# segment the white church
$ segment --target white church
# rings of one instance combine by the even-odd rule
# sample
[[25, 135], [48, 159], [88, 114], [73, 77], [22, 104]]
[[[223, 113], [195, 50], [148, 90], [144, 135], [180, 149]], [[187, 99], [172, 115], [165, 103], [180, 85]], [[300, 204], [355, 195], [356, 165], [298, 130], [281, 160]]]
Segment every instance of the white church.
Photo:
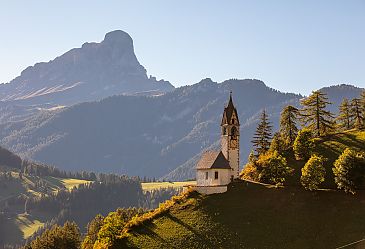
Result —
[[227, 191], [227, 187], [230, 182], [239, 177], [239, 148], [240, 126], [237, 111], [232, 100], [232, 94], [231, 92], [228, 104], [224, 109], [224, 111], [221, 123], [221, 151], [208, 151], [203, 154], [196, 166], [196, 175], [197, 185], [193, 187], [197, 191], [203, 194], [223, 193]]

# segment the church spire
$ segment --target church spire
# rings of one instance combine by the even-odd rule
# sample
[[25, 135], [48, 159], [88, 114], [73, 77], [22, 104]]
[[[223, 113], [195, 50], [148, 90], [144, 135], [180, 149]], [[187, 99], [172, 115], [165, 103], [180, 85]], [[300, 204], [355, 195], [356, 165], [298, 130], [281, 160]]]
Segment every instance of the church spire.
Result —
[[[233, 124], [232, 122], [236, 121], [236, 125], [239, 125], [238, 114], [237, 116], [237, 111], [233, 103], [232, 96], [232, 91], [230, 91], [230, 94], [228, 103], [227, 107], [225, 107], [222, 119], [221, 125], [228, 124]], [[232, 117], [233, 115], [235, 116], [234, 121], [233, 121]]]

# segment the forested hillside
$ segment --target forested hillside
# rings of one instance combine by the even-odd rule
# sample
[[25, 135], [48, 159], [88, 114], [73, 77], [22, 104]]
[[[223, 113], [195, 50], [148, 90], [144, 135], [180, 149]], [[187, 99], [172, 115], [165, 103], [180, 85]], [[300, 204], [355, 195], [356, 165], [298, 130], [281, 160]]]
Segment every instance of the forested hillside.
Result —
[[154, 188], [143, 190], [139, 178], [106, 174], [96, 174], [92, 172], [68, 172], [46, 165], [23, 160], [12, 152], [0, 148], [0, 159], [2, 163], [0, 167], [0, 248], [11, 248], [24, 243], [26, 239], [30, 240], [52, 226], [58, 224], [62, 224], [67, 221], [75, 221], [81, 232], [85, 232], [88, 222], [98, 214], [105, 215], [118, 208], [138, 207], [142, 210], [154, 208], [160, 203], [179, 193], [181, 188]]

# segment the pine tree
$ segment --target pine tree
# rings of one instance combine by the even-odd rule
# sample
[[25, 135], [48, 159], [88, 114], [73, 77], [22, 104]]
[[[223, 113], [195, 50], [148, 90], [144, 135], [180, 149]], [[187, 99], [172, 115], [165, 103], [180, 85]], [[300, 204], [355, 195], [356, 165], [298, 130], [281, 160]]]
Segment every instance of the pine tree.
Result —
[[352, 128], [353, 126], [353, 120], [351, 116], [351, 106], [347, 98], [344, 98], [339, 107], [339, 114], [337, 118], [337, 119], [339, 122], [340, 127], [346, 130], [348, 130]]
[[270, 141], [272, 137], [272, 126], [268, 118], [265, 110], [263, 110], [263, 111], [260, 118], [261, 120], [256, 129], [252, 142], [256, 152], [258, 153], [258, 155], [262, 154], [268, 151], [270, 147]]
[[350, 115], [353, 120], [354, 120], [355, 126], [357, 128], [362, 128], [363, 126], [363, 118], [364, 120], [361, 104], [361, 100], [357, 98], [353, 98], [351, 102], [351, 111]]
[[322, 134], [326, 134], [329, 130], [333, 129], [333, 121], [334, 116], [331, 112], [326, 110], [326, 106], [330, 103], [326, 94], [319, 91], [314, 91], [310, 96], [300, 102], [303, 106], [303, 109], [301, 111], [302, 120], [305, 125], [311, 130], [315, 132], [317, 136], [321, 136]]
[[299, 110], [295, 107], [290, 105], [284, 108], [281, 114], [280, 123], [280, 132], [283, 137], [290, 146], [293, 145], [293, 144], [298, 132], [298, 129], [296, 125], [297, 123], [297, 118], [299, 114]]

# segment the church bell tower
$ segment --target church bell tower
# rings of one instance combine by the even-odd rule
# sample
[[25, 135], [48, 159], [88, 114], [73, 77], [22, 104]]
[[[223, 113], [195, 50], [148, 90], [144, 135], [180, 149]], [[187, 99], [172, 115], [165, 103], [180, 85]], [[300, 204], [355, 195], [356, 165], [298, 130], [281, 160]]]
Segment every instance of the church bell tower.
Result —
[[240, 130], [240, 126], [237, 111], [233, 104], [232, 97], [232, 91], [230, 94], [228, 105], [225, 107], [221, 123], [221, 147], [223, 154], [229, 162], [232, 169], [232, 174], [230, 178], [235, 179], [239, 177], [239, 146]]

